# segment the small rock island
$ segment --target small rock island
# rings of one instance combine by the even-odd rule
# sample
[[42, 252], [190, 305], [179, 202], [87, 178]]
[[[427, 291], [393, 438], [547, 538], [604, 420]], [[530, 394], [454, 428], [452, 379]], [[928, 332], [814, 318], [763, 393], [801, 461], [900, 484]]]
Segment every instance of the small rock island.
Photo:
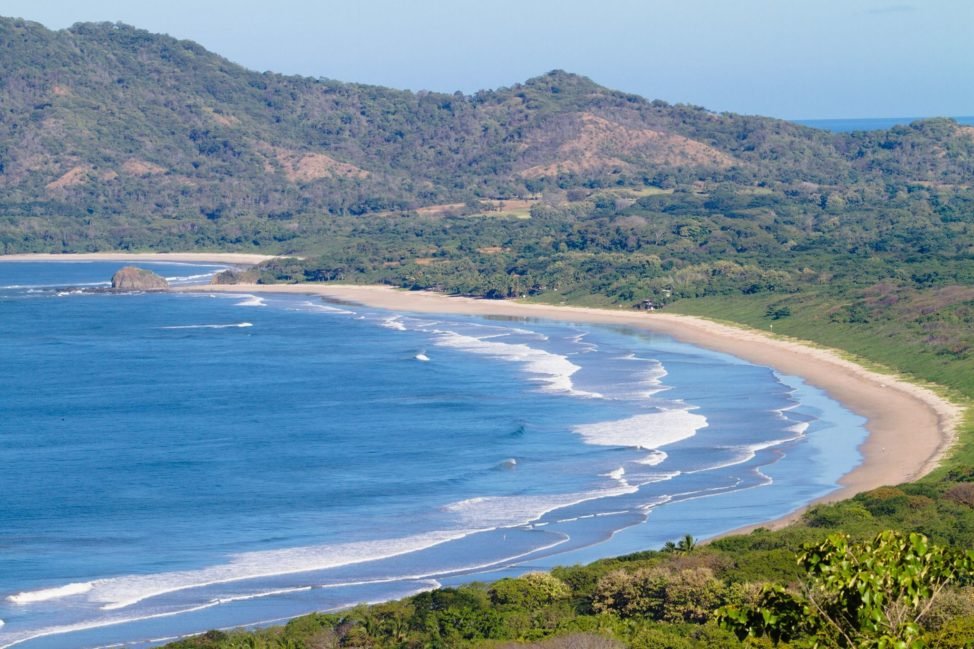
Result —
[[168, 290], [169, 285], [166, 279], [148, 270], [132, 266], [120, 268], [113, 276], [111, 282], [111, 286], [114, 290], [137, 291], [159, 291]]

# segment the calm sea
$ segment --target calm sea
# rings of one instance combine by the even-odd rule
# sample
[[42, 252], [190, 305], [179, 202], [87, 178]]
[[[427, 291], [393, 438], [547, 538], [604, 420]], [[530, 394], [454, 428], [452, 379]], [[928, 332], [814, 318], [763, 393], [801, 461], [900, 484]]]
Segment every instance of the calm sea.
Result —
[[[203, 294], [106, 294], [97, 290], [121, 263], [0, 263], [0, 647], [57, 648], [143, 646], [204, 629], [268, 623], [308, 612], [397, 597], [435, 587], [653, 548], [689, 533], [701, 538], [779, 516], [835, 488], [836, 480], [858, 462], [864, 421], [800, 379], [644, 332], [592, 325], [397, 313], [294, 296]], [[218, 266], [143, 264], [179, 283], [205, 282]]]

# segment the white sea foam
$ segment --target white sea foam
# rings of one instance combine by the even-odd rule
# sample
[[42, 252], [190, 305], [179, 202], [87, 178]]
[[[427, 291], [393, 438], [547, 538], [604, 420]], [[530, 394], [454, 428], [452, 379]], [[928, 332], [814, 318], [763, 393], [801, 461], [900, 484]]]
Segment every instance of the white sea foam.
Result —
[[[140, 616], [105, 618], [76, 624], [38, 629], [17, 636], [0, 639], [0, 649], [6, 649], [30, 640], [46, 637], [128, 623], [175, 616], [204, 610], [227, 603], [323, 588], [339, 588], [358, 585], [388, 583], [403, 581], [415, 581], [423, 584], [411, 594], [442, 587], [433, 575], [463, 573], [489, 569], [503, 563], [509, 563], [538, 552], [546, 551], [564, 543], [570, 538], [565, 534], [557, 533], [554, 541], [521, 553], [478, 564], [472, 564], [450, 569], [441, 573], [429, 573], [413, 575], [402, 575], [371, 579], [347, 581], [331, 584], [296, 587], [214, 599], [188, 608]], [[261, 621], [257, 624], [281, 622], [286, 618]], [[442, 542], [460, 538], [466, 534], [461, 534], [451, 538], [443, 538]], [[151, 574], [139, 577], [149, 582], [154, 578]], [[122, 608], [121, 606], [104, 606], [103, 610]], [[172, 592], [192, 587], [170, 589], [165, 592]], [[108, 583], [116, 580], [104, 580], [95, 584]], [[262, 553], [250, 553], [268, 555], [282, 551]], [[344, 608], [348, 605], [340, 605], [333, 610]], [[139, 601], [155, 595], [149, 595], [136, 601]], [[200, 587], [211, 584], [194, 584]], [[442, 531], [434, 534], [448, 534]], [[133, 578], [119, 578], [124, 580]]]
[[165, 277], [166, 280], [171, 283], [183, 283], [210, 278], [215, 274], [215, 271], [207, 273], [184, 276], [177, 276]]
[[667, 410], [659, 412], [637, 415], [627, 419], [580, 425], [574, 429], [588, 444], [604, 446], [617, 446], [653, 450], [694, 436], [698, 430], [708, 425], [706, 417], [684, 410]]
[[[301, 302], [301, 306], [318, 311], [340, 315], [357, 315], [356, 312], [325, 304], [309, 301]], [[363, 315], [355, 319], [364, 319]]]
[[675, 470], [674, 471], [655, 473], [641, 473], [637, 475], [641, 485], [658, 482], [663, 482], [671, 480], [681, 475], [683, 471]]
[[215, 600], [200, 605], [178, 610], [141, 616], [106, 618], [92, 621], [60, 626], [47, 627], [12, 637], [5, 638], [0, 641], [6, 644], [0, 644], [0, 649], [7, 649], [25, 642], [41, 638], [129, 623], [171, 617], [204, 610], [219, 605]]
[[260, 307], [265, 307], [266, 303], [264, 299], [258, 296], [252, 295], [246, 295], [244, 300], [235, 304], [235, 306]]
[[593, 398], [602, 398], [601, 394], [576, 389], [571, 378], [581, 368], [570, 361], [567, 357], [519, 343], [503, 343], [449, 331], [438, 330], [433, 333], [439, 334], [435, 342], [440, 345], [490, 357], [521, 363], [526, 371], [537, 376], [545, 391], [558, 392]]
[[[516, 335], [532, 338], [539, 341], [545, 341], [549, 340], [548, 336], [532, 330], [512, 326], [477, 323], [464, 323], [473, 328], [488, 330], [495, 332], [487, 335], [482, 335], [478, 334], [476, 337], [484, 339]], [[433, 325], [439, 323], [429, 323]]]
[[790, 432], [796, 433], [797, 436], [803, 436], [807, 430], [810, 424], [809, 422], [800, 422], [784, 429]]
[[312, 590], [312, 586], [305, 586], [301, 587], [287, 588], [236, 596], [217, 598], [210, 602], [217, 604], [224, 604], [242, 601], [246, 601], [274, 596], [299, 592], [304, 592]]
[[648, 369], [642, 373], [640, 377], [643, 388], [642, 397], [649, 397], [669, 388], [663, 385], [662, 380], [666, 377], [668, 373], [662, 363], [658, 361], [649, 361], [653, 365]]
[[[426, 533], [402, 538], [355, 542], [245, 553], [232, 556], [228, 563], [190, 571], [179, 571], [149, 575], [135, 575], [105, 579], [94, 582], [86, 594], [88, 600], [102, 605], [102, 610], [113, 610], [127, 607], [149, 598], [186, 589], [258, 578], [321, 570], [393, 557], [421, 550], [464, 537], [472, 531], [449, 530]], [[24, 593], [29, 598], [33, 593]]]
[[618, 486], [606, 489], [572, 493], [531, 496], [494, 496], [470, 498], [449, 504], [443, 509], [457, 515], [463, 524], [484, 528], [497, 528], [521, 526], [535, 522], [549, 512], [593, 500], [633, 493], [639, 489], [630, 485], [624, 479], [619, 481]]
[[160, 327], [163, 329], [171, 330], [192, 329], [214, 329], [237, 328], [248, 328], [253, 326], [253, 324], [249, 322], [239, 322], [241, 323], [219, 324], [180, 325], [168, 326]]
[[46, 601], [85, 594], [89, 592], [93, 589], [96, 582], [78, 582], [57, 587], [24, 592], [8, 596], [7, 601], [17, 604], [27, 604]]
[[584, 340], [588, 333], [589, 332], [582, 332], [570, 338], [571, 341], [582, 348], [582, 353], [590, 353], [598, 350], [598, 345], [588, 342]]
[[791, 437], [750, 444], [720, 448], [736, 453], [731, 459], [720, 463], [689, 471], [686, 473], [697, 473], [724, 468], [745, 463], [755, 458], [758, 452], [797, 440], [804, 436], [804, 431], [808, 428], [808, 423], [800, 423], [785, 429], [795, 435]]
[[415, 359], [421, 361], [426, 362], [430, 361], [430, 358], [424, 353], [419, 353], [415, 355]]
[[662, 451], [657, 450], [653, 450], [650, 454], [639, 460], [637, 460], [637, 463], [648, 466], [655, 466], [660, 464], [668, 458], [668, 454]]
[[[66, 288], [65, 283], [59, 284], [26, 285], [12, 285], [0, 286], [0, 289], [39, 289]], [[71, 283], [71, 287], [91, 287], [110, 286], [111, 283], [107, 281], [102, 281], [98, 282], [78, 283]]]
[[405, 331], [406, 327], [401, 321], [400, 316], [392, 316], [383, 320], [379, 323], [384, 327], [395, 330], [400, 331]]
[[638, 389], [631, 395], [636, 398], [647, 398], [651, 397], [657, 393], [669, 389], [661, 383], [668, 373], [663, 364], [658, 360], [638, 357], [635, 353], [630, 353], [625, 356], [619, 358], [619, 360], [628, 361], [633, 361], [647, 364], [647, 368], [638, 374]]

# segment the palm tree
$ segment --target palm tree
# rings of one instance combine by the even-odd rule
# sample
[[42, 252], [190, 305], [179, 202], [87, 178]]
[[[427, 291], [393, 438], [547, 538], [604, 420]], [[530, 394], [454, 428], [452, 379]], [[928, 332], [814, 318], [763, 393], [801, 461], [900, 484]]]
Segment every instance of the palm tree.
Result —
[[697, 542], [691, 534], [685, 534], [683, 538], [677, 543], [676, 550], [687, 555], [695, 550]]

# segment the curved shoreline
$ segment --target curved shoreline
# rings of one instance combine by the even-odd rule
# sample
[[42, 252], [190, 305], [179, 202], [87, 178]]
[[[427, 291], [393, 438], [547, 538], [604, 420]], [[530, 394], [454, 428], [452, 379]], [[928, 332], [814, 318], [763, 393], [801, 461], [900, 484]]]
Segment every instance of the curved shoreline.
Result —
[[[724, 353], [798, 377], [819, 388], [857, 414], [866, 418], [869, 437], [860, 447], [862, 462], [840, 480], [841, 487], [815, 502], [830, 502], [849, 498], [858, 493], [886, 485], [894, 485], [918, 479], [937, 467], [955, 440], [956, 431], [965, 410], [927, 388], [858, 365], [834, 351], [771, 336], [755, 330], [736, 327], [692, 316], [567, 306], [559, 306], [447, 296], [425, 291], [409, 291], [383, 286], [312, 284], [266, 285], [240, 284], [221, 286], [183, 287], [182, 291], [211, 292], [249, 292], [306, 294], [398, 311], [529, 318], [629, 326], [670, 336], [677, 340]], [[778, 527], [798, 519], [807, 506], [783, 517], [753, 527]]]
[[[407, 291], [386, 286], [321, 284], [237, 285], [183, 287], [177, 290], [307, 294], [397, 311], [530, 318], [629, 326], [670, 336], [678, 340], [728, 354], [804, 379], [867, 420], [868, 439], [860, 446], [863, 461], [839, 481], [841, 486], [827, 495], [783, 517], [751, 527], [779, 527], [796, 520], [811, 504], [841, 500], [877, 487], [916, 480], [936, 468], [954, 442], [964, 409], [929, 389], [889, 375], [873, 371], [842, 357], [838, 351], [769, 335], [764, 332], [696, 317], [666, 313], [551, 305], [447, 296], [427, 291]], [[240, 253], [193, 252], [152, 253], [102, 252], [97, 253], [0, 255], [0, 261], [162, 261], [253, 265], [276, 257], [272, 255]]]

